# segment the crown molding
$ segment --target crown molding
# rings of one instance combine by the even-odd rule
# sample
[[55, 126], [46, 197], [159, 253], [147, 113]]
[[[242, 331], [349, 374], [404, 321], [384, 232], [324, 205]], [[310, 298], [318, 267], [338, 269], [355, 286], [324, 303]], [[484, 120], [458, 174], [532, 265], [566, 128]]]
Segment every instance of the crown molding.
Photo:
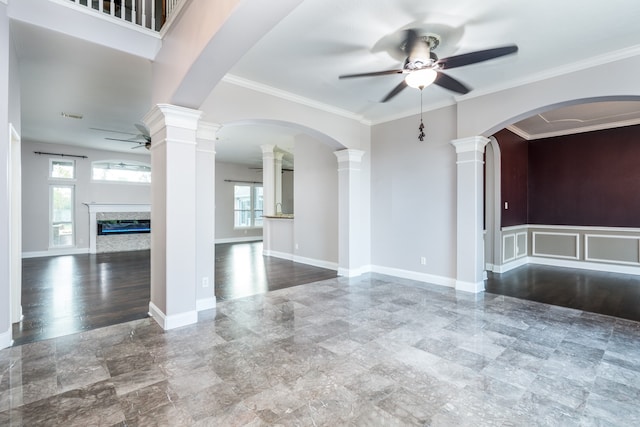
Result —
[[230, 74], [228, 74], [223, 77], [222, 81], [232, 84], [269, 95], [273, 96], [293, 102], [313, 108], [350, 119], [354, 120], [366, 125], [371, 125], [371, 122], [365, 119], [364, 116], [355, 114], [346, 110], [342, 109], [304, 97], [266, 85]]
[[636, 125], [640, 124], [640, 118], [636, 118], [628, 120], [594, 125], [561, 130], [536, 134], [531, 134], [514, 125], [507, 126], [507, 129], [528, 141], [533, 140], [569, 135], [574, 134], [583, 133], [616, 128]]
[[596, 56], [583, 60], [564, 65], [526, 76], [520, 79], [516, 79], [508, 81], [503, 84], [494, 85], [482, 90], [475, 90], [466, 95], [460, 95], [455, 97], [457, 102], [463, 101], [514, 88], [542, 81], [598, 66], [626, 59], [640, 55], [640, 45], [637, 45]]

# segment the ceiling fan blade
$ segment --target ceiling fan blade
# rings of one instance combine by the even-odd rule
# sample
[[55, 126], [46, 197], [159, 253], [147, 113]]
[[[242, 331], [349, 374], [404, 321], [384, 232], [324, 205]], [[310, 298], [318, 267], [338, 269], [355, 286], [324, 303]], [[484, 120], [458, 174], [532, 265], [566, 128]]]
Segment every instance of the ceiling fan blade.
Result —
[[449, 69], [468, 65], [489, 60], [514, 53], [518, 51], [517, 45], [510, 45], [501, 47], [477, 51], [440, 59], [437, 63], [442, 69]]
[[136, 134], [128, 132], [124, 132], [115, 130], [99, 128], [92, 127], [89, 129], [95, 130], [107, 132], [120, 134], [125, 135], [136, 135]]
[[142, 124], [138, 123], [135, 123], [134, 126], [139, 130], [141, 134], [145, 136], [149, 136], [149, 131], [147, 127]]
[[437, 76], [434, 82], [434, 84], [449, 90], [462, 94], [468, 93], [471, 89], [465, 85], [461, 82], [448, 75], [441, 72], [438, 72]]
[[394, 97], [407, 87], [407, 84], [405, 80], [402, 80], [397, 86], [392, 89], [392, 91], [387, 94], [381, 101], [383, 103], [388, 101]]
[[106, 137], [103, 139], [107, 140], [120, 141], [124, 142], [137, 143], [141, 143], [141, 142], [134, 139], [126, 139], [112, 138]]
[[400, 69], [396, 69], [398, 70], [390, 70], [374, 72], [371, 72], [355, 74], [343, 75], [339, 76], [339, 79], [349, 78], [360, 77], [381, 76], [381, 75], [402, 74], [404, 70]]

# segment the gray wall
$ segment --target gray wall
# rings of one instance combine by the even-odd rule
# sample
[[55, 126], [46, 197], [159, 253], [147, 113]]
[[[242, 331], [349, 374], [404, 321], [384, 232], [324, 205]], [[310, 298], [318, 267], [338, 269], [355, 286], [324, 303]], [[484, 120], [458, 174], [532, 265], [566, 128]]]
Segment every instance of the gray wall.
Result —
[[338, 184], [337, 159], [330, 147], [308, 136], [299, 136], [295, 142], [295, 150], [294, 221], [294, 254], [299, 257], [333, 263], [338, 262]]
[[[88, 208], [82, 204], [87, 202], [124, 204], [129, 203], [150, 203], [150, 184], [140, 184], [98, 183], [91, 182], [91, 162], [98, 160], [111, 160], [115, 159], [128, 160], [150, 163], [150, 157], [146, 155], [95, 150], [71, 146], [22, 141], [22, 207], [23, 229], [22, 239], [23, 253], [41, 252], [49, 250], [49, 184], [59, 183], [75, 185], [75, 204], [76, 248], [84, 249], [89, 247], [89, 237]], [[61, 157], [35, 154], [34, 151], [70, 154], [87, 156], [87, 159], [76, 159], [76, 181], [56, 181], [48, 179], [49, 158], [61, 159]]]
[[262, 228], [256, 229], [238, 230], [234, 230], [234, 208], [233, 204], [234, 194], [234, 182], [224, 182], [227, 180], [262, 182], [262, 169], [251, 169], [247, 166], [228, 163], [216, 162], [215, 169], [215, 179], [216, 183], [215, 194], [215, 238], [216, 242], [240, 241], [245, 240], [262, 240]]
[[[447, 107], [438, 110], [426, 112], [424, 116], [426, 137], [423, 143], [417, 139], [420, 118], [416, 116], [376, 125], [372, 132], [371, 164], [372, 174], [371, 189], [372, 253], [372, 265], [432, 275], [450, 279], [456, 277], [456, 157], [454, 148], [450, 143], [456, 136], [455, 107]], [[421, 257], [426, 257], [426, 265], [420, 264]]]

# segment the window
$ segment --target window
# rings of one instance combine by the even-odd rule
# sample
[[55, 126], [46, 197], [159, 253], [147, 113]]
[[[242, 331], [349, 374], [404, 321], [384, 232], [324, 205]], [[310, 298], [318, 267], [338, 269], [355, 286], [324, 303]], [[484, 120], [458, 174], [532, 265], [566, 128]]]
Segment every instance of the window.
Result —
[[49, 177], [53, 179], [66, 179], [70, 180], [75, 179], [75, 160], [70, 160], [50, 159]]
[[263, 188], [261, 185], [249, 184], [236, 184], [234, 187], [234, 228], [242, 228], [263, 227]]
[[96, 161], [92, 162], [92, 179], [96, 181], [110, 181], [117, 182], [140, 183], [151, 183], [151, 169], [150, 165], [144, 163], [128, 160], [104, 160], [102, 161]]
[[74, 186], [70, 185], [50, 185], [50, 247], [68, 247], [74, 245]]

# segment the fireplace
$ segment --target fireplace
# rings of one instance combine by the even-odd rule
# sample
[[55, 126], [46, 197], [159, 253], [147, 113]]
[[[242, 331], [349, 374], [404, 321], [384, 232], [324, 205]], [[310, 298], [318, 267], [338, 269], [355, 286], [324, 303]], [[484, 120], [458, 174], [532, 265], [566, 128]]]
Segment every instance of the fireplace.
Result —
[[134, 234], [139, 234], [150, 233], [150, 219], [114, 219], [112, 220], [97, 220], [97, 234], [100, 235]]
[[109, 204], [85, 203], [89, 209], [89, 227], [90, 253], [118, 252], [122, 251], [145, 250], [150, 249], [150, 205], [136, 204]]

